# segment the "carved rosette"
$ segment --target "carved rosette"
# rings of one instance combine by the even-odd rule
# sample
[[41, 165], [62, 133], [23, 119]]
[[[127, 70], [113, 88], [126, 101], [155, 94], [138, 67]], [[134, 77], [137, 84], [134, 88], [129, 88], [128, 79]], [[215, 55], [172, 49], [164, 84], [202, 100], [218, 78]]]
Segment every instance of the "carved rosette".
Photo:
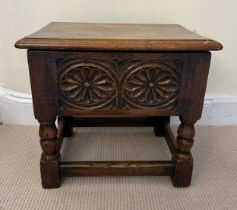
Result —
[[111, 108], [116, 97], [117, 93], [116, 85], [116, 81], [104, 65], [100, 64], [99, 62], [76, 60], [73, 63], [70, 59], [69, 61], [63, 64], [60, 70], [59, 86], [59, 90], [62, 96], [64, 103], [73, 107], [83, 109], [107, 108]]
[[161, 62], [155, 62], [153, 63], [141, 63], [133, 67], [133, 69], [127, 75], [126, 79], [124, 79], [123, 90], [124, 105], [126, 109], [135, 108], [144, 109], [148, 108], [161, 109], [174, 109], [178, 98], [179, 86], [179, 75], [177, 71], [174, 67]]

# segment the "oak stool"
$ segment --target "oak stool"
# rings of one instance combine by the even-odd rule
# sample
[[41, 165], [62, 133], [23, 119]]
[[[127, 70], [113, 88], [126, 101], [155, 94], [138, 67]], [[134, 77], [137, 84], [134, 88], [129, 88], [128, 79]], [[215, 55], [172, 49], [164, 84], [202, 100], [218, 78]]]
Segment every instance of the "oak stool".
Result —
[[[43, 188], [56, 188], [60, 186], [61, 176], [114, 175], [167, 175], [171, 177], [173, 185], [177, 187], [190, 186], [193, 166], [193, 159], [191, 152], [195, 134], [194, 125], [201, 116], [209, 69], [212, 50], [221, 50], [222, 46], [219, 42], [200, 36], [178, 25], [101, 24], [73, 23], [54, 22], [34, 33], [16, 42], [15, 46], [19, 48], [28, 49], [28, 60], [35, 118], [40, 122], [39, 132], [42, 151], [40, 164], [42, 183]], [[156, 136], [164, 136], [172, 156], [171, 161], [62, 161], [60, 154], [60, 148], [64, 137], [72, 137], [72, 128], [80, 126], [152, 126]], [[174, 137], [169, 124], [170, 116], [179, 116], [181, 123], [178, 129], [178, 136]], [[54, 124], [58, 118], [58, 127]]]

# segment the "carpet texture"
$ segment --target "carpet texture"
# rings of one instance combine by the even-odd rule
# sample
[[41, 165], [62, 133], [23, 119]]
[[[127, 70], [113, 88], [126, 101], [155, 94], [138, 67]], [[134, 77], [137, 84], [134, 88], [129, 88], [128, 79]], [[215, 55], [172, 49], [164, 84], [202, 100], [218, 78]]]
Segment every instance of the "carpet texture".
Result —
[[[193, 149], [194, 167], [192, 185], [187, 188], [173, 188], [169, 177], [73, 177], [64, 179], [59, 189], [45, 190], [41, 188], [39, 169], [39, 159], [41, 151], [38, 139], [38, 128], [33, 126], [0, 125], [0, 210], [16, 210], [20, 209], [29, 210], [99, 210], [165, 210], [169, 209], [182, 210], [237, 210], [237, 127], [197, 127], [195, 141]], [[64, 146], [63, 158], [67, 160], [142, 160], [170, 159], [170, 154], [163, 138], [155, 137], [151, 128], [80, 128], [75, 130], [75, 136], [67, 140]]]

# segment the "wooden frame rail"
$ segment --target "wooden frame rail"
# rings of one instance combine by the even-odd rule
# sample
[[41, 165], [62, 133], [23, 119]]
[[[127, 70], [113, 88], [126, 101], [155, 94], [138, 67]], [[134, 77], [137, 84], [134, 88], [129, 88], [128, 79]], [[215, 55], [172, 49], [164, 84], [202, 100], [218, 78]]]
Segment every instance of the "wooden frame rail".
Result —
[[[173, 177], [175, 173], [176, 162], [175, 160], [143, 161], [64, 161], [59, 161], [59, 166], [60, 172], [62, 176], [146, 176], [150, 175], [155, 176], [169, 176]], [[57, 148], [59, 152], [66, 133], [65, 129], [68, 129], [68, 124], [72, 127], [90, 127], [107, 126], [105, 127], [114, 126], [152, 126], [157, 130], [162, 130], [170, 151], [174, 155], [177, 149], [175, 138], [170, 127], [169, 122], [169, 117], [137, 117], [133, 118], [123, 117], [93, 117], [95, 118], [87, 117], [76, 118], [74, 117], [60, 117], [58, 121], [58, 144]]]
[[156, 176], [170, 176], [174, 174], [175, 165], [175, 161], [61, 161], [60, 166], [61, 174], [68, 176], [107, 176], [105, 175], [114, 176], [145, 176], [149, 175]]

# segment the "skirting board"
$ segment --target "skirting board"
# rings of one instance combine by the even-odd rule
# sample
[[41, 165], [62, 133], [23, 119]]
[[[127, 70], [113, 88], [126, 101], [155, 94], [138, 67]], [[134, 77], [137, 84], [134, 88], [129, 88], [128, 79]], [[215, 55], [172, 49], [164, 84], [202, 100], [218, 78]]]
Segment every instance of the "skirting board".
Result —
[[[33, 111], [31, 94], [22, 93], [9, 89], [0, 86], [0, 122], [8, 124], [36, 125], [38, 124], [34, 117]], [[197, 125], [237, 125], [237, 96], [233, 96], [217, 94], [210, 93], [206, 94], [203, 111], [202, 118], [198, 121]], [[171, 122], [172, 125], [178, 125], [180, 120], [176, 117], [172, 117]]]

